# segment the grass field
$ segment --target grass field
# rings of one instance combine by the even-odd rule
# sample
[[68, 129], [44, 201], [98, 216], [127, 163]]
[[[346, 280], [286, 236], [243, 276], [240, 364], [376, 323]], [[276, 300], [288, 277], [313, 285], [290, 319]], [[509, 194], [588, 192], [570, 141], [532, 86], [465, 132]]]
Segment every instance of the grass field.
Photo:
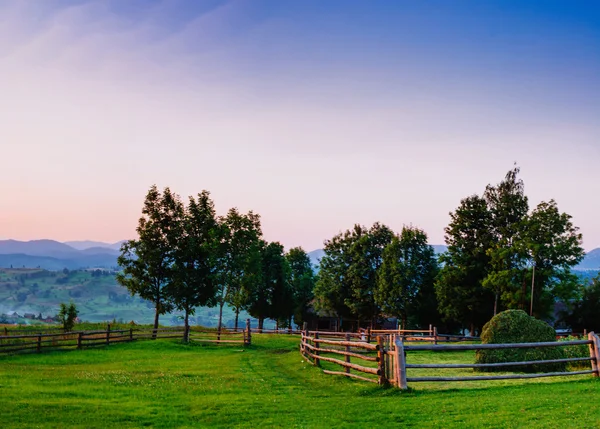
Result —
[[[132, 298], [126, 288], [118, 284], [113, 273], [107, 273], [95, 277], [91, 271], [75, 270], [66, 272], [37, 269], [0, 269], [0, 313], [16, 312], [22, 316], [25, 312], [37, 315], [52, 316], [58, 312], [60, 303], [74, 301], [79, 311], [79, 315], [82, 320], [93, 322], [103, 322], [117, 320], [125, 322], [134, 321], [138, 323], [152, 323], [154, 319], [154, 309], [153, 304], [136, 296]], [[219, 308], [199, 307], [192, 319], [192, 323], [206, 326], [218, 326]], [[161, 323], [169, 325], [183, 324], [182, 314], [174, 313], [161, 316]], [[224, 309], [223, 320], [224, 326], [234, 327], [235, 312], [227, 306]], [[36, 323], [36, 321], [28, 319], [19, 319], [18, 323]], [[239, 319], [241, 324], [248, 316], [246, 312], [242, 312]], [[267, 324], [270, 328], [273, 324], [268, 320]]]
[[[186, 345], [170, 340], [138, 342], [91, 350], [0, 357], [0, 394], [2, 398], [2, 428], [124, 427], [184, 428], [189, 427], [286, 427], [309, 428], [372, 427], [501, 427], [567, 428], [598, 427], [600, 411], [595, 405], [600, 399], [600, 382], [590, 377], [478, 383], [414, 385], [415, 389], [405, 392], [322, 374], [320, 370], [303, 361], [297, 349], [299, 337], [254, 335], [253, 345], [245, 350], [238, 347]], [[454, 360], [469, 361], [473, 356], [461, 352]], [[443, 359], [442, 353], [430, 353], [430, 359]], [[428, 358], [423, 352], [419, 352], [419, 360]]]

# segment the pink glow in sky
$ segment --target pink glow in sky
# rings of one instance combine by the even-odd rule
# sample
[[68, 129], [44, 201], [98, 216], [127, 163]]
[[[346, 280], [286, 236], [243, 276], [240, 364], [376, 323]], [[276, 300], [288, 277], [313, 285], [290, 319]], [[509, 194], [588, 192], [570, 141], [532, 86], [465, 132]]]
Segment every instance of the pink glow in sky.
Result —
[[[206, 2], [206, 9], [184, 19], [178, 13], [186, 2], [153, 2], [137, 11], [123, 11], [110, 2], [47, 2], [6, 1], [0, 7], [0, 238], [115, 241], [133, 237], [146, 190], [155, 183], [185, 196], [209, 189], [221, 214], [233, 206], [260, 213], [266, 239], [311, 250], [321, 247], [324, 240], [356, 223], [369, 224], [379, 220], [397, 230], [409, 223], [425, 229], [432, 243], [443, 243], [443, 230], [460, 199], [500, 181], [516, 160], [520, 166], [531, 206], [553, 197], [583, 231], [585, 249], [600, 247], [600, 201], [598, 194], [600, 179], [600, 54], [599, 32], [573, 20], [558, 26], [548, 16], [529, 28], [517, 13], [495, 29], [492, 11], [478, 11], [491, 24], [477, 28], [467, 13], [434, 15], [415, 10], [381, 11], [382, 21], [371, 27], [364, 13], [350, 8], [337, 19], [316, 6], [291, 13], [283, 7], [268, 10], [264, 2]], [[395, 24], [393, 16], [415, 24], [413, 28]], [[435, 34], [426, 23], [428, 19], [437, 25]]]

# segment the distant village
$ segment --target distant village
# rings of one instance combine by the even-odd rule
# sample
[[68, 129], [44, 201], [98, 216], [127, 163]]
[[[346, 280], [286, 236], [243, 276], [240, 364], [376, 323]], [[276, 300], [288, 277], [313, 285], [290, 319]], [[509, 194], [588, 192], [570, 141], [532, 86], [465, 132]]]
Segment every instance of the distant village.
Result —
[[0, 314], [0, 324], [15, 324], [13, 325], [22, 324], [47, 323], [58, 323], [58, 316], [48, 316], [44, 317], [41, 312], [37, 315], [33, 313], [28, 313], [20, 314], [13, 311], [6, 314]]

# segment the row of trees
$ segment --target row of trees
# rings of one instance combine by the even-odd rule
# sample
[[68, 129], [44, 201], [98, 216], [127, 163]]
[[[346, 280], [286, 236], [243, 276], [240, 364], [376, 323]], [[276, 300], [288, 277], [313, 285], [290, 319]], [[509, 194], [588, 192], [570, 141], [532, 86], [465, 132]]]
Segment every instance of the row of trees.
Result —
[[437, 258], [424, 230], [406, 225], [398, 235], [380, 222], [369, 228], [359, 225], [326, 241], [317, 281], [307, 254], [299, 247], [286, 252], [280, 243], [263, 241], [259, 216], [252, 212], [244, 214], [233, 208], [224, 216], [217, 216], [208, 192], [204, 191], [185, 204], [167, 188], [161, 193], [154, 185], [147, 194], [137, 230], [139, 239], [124, 243], [118, 261], [122, 269], [116, 279], [133, 293], [153, 302], [156, 308], [155, 327], [160, 314], [177, 309], [185, 312], [185, 325], [198, 306], [219, 306], [219, 328], [222, 322], [222, 308], [228, 303], [236, 313], [236, 328], [240, 311], [245, 310], [258, 320], [261, 329], [265, 319], [274, 319], [282, 326], [290, 326], [293, 318], [298, 324], [305, 320], [311, 308], [334, 317], [372, 324], [382, 316], [395, 316], [403, 325], [425, 326], [431, 323], [468, 327], [473, 333], [498, 312], [505, 309], [521, 309], [541, 318], [549, 317], [557, 301], [570, 302], [578, 295], [580, 282], [571, 269], [583, 259], [582, 237], [568, 215], [560, 212], [555, 201], [542, 202], [531, 210], [517, 166], [497, 185], [488, 185], [482, 195], [472, 195], [461, 201], [444, 233], [448, 250]]
[[411, 226], [405, 227], [397, 236], [387, 226], [376, 223], [370, 228], [357, 225], [325, 242], [325, 255], [321, 261], [321, 269], [315, 292], [315, 305], [321, 310], [341, 318], [351, 318], [372, 322], [383, 315], [399, 317], [405, 327], [409, 317], [415, 326], [438, 322], [441, 317], [447, 323], [469, 327], [472, 333], [498, 312], [505, 309], [523, 309], [540, 318], [549, 316], [557, 301], [570, 302], [579, 292], [579, 279], [570, 269], [583, 259], [582, 237], [568, 215], [559, 211], [555, 201], [542, 202], [530, 212], [519, 170], [516, 166], [496, 186], [488, 185], [482, 195], [473, 195], [462, 200], [455, 212], [450, 213], [451, 221], [445, 230], [445, 238], [448, 250], [437, 259], [424, 231]]
[[434, 292], [434, 282], [438, 272], [438, 265], [434, 250], [427, 242], [426, 232], [411, 226], [405, 226], [400, 234], [396, 234], [388, 227], [376, 222], [370, 229], [356, 224], [353, 229], [339, 234], [325, 242], [325, 254], [321, 260], [319, 276], [315, 290], [315, 305], [318, 310], [342, 319], [358, 319], [358, 324], [365, 322], [372, 324], [383, 314], [396, 317], [402, 320], [402, 326], [406, 326], [410, 314], [417, 325], [433, 322], [432, 314], [436, 314], [436, 305]]
[[221, 328], [223, 307], [227, 304], [234, 309], [236, 316], [235, 324], [237, 329], [239, 312], [245, 310], [259, 321], [259, 329], [267, 318], [277, 320], [281, 326], [289, 326], [293, 317], [298, 323], [306, 317], [315, 280], [310, 260], [302, 248], [293, 248], [287, 254], [280, 243], [263, 241], [259, 215], [250, 211], [246, 215], [233, 208], [224, 216], [217, 216], [209, 192], [204, 191], [184, 204], [179, 196], [166, 187], [162, 193], [153, 185], [147, 194], [137, 229], [138, 239], [123, 243], [118, 261], [122, 269], [116, 280], [133, 294], [155, 303], [154, 327], [158, 327], [159, 316], [176, 309], [184, 312], [186, 330], [189, 325], [189, 318], [199, 306], [219, 307], [219, 328]]

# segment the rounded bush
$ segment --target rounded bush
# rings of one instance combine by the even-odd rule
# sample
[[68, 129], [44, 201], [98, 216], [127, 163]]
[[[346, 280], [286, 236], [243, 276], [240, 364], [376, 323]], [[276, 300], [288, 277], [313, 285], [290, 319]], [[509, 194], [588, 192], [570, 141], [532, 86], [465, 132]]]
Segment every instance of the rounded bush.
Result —
[[[496, 344], [542, 342], [556, 342], [556, 331], [546, 323], [531, 317], [521, 310], [507, 310], [496, 315], [484, 326], [481, 336], [482, 344]], [[478, 350], [476, 354], [476, 363], [498, 363], [561, 359], [565, 359], [565, 353], [561, 347], [545, 347], [541, 348], [483, 350]], [[480, 368], [481, 371], [547, 372], [564, 371], [566, 367], [565, 363], [554, 363], [552, 364], [540, 364], [491, 368]]]

